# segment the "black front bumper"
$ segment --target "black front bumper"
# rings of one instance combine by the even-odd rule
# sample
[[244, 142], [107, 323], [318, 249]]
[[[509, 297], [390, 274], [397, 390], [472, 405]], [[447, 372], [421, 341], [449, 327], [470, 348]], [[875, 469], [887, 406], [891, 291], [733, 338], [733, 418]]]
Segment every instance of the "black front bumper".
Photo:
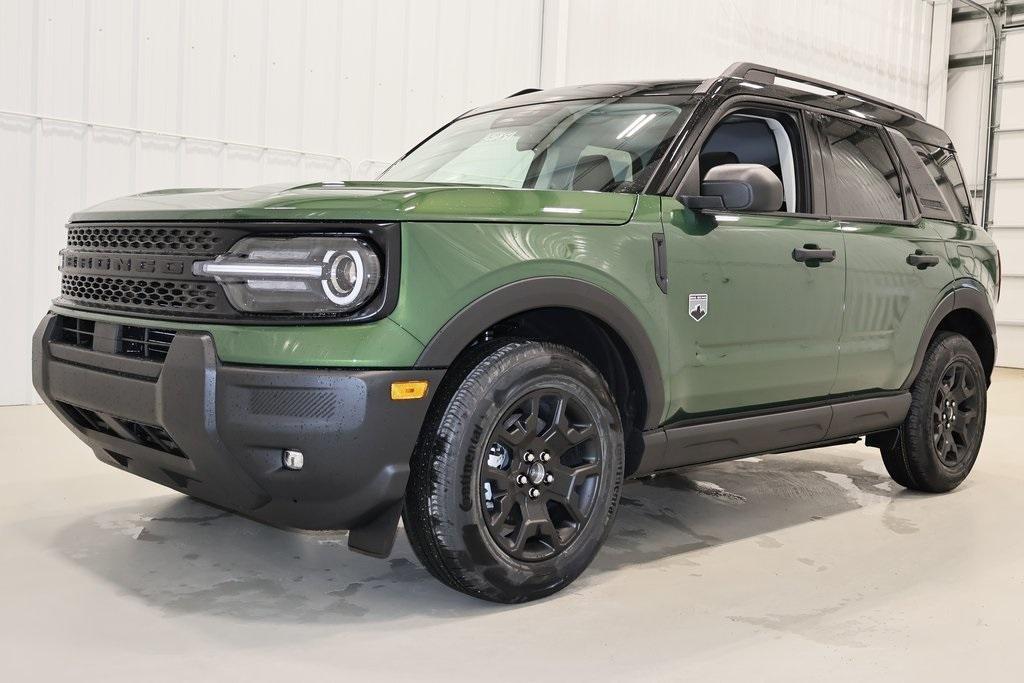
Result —
[[[392, 538], [408, 478], [410, 458], [433, 393], [444, 370], [346, 370], [239, 366], [219, 363], [211, 335], [178, 331], [162, 362], [117, 354], [118, 325], [97, 323], [92, 348], [70, 343], [60, 335], [59, 316], [49, 313], [39, 325], [33, 341], [33, 385], [55, 413], [108, 464], [198, 498], [272, 524], [305, 529], [391, 529]], [[430, 394], [422, 400], [392, 401], [391, 382], [414, 379], [430, 380]], [[296, 471], [282, 468], [282, 450], [297, 449], [304, 453], [304, 467]]]

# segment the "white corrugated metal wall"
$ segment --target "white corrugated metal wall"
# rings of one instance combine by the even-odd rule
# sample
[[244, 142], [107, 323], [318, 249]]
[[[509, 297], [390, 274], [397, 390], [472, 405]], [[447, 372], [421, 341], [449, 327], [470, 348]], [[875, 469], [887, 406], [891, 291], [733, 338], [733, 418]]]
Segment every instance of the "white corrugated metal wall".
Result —
[[[712, 2], [701, 0], [630, 0], [547, 0], [546, 7], [546, 68], [551, 82], [589, 82], [621, 78], [704, 77], [717, 74], [734, 61], [754, 61], [845, 85], [920, 110], [926, 109], [933, 8], [926, 0], [861, 0], [845, 2], [814, 0], [739, 0]], [[549, 44], [553, 41], [565, 44], [562, 50]]]
[[477, 102], [493, 100], [538, 82], [541, 1], [465, 0], [196, 0], [148, 2], [133, 0], [1, 0], [0, 5], [0, 183], [4, 197], [0, 226], [9, 257], [0, 282], [7, 295], [4, 333], [0, 338], [0, 405], [34, 401], [29, 372], [30, 334], [55, 293], [57, 253], [63, 242], [63, 223], [73, 210], [112, 197], [155, 188], [246, 186], [270, 182], [342, 179], [371, 176], [420, 137]]
[[[1024, 28], [1006, 31], [1003, 45], [1002, 76], [998, 89], [998, 126], [996, 135], [991, 215], [990, 219], [992, 235], [1000, 249], [1003, 267], [1002, 295], [996, 312], [999, 343], [997, 363], [1003, 366], [1024, 368]], [[987, 103], [991, 78], [988, 58], [992, 37], [989, 20], [956, 1], [957, 12], [952, 23], [946, 122], [950, 134], [960, 153], [967, 181], [977, 198], [975, 202], [978, 210], [984, 184], [984, 156], [987, 139]], [[1024, 20], [1024, 3], [1012, 2], [1005, 5], [1009, 11], [1007, 21], [1019, 22]]]
[[1018, 29], [1006, 34], [1003, 64], [1003, 81], [1000, 86], [999, 125], [995, 149], [992, 217], [992, 234], [1000, 249], [1003, 267], [1002, 291], [997, 311], [997, 320], [999, 327], [999, 365], [1024, 368], [1024, 29]]
[[498, 98], [521, 88], [631, 77], [705, 77], [738, 60], [760, 61], [844, 83], [921, 110], [928, 108], [933, 9], [929, 0], [863, 0], [855, 3], [812, 0], [741, 0], [711, 3], [696, 0], [387, 0], [1, 0], [0, 7], [0, 186], [5, 190], [0, 229], [10, 252], [0, 283], [7, 292], [7, 328], [0, 341], [0, 405], [31, 401], [28, 337], [56, 288], [56, 254], [62, 244], [64, 219], [75, 209], [110, 197], [167, 186], [236, 186], [272, 182], [368, 177], [427, 132], [473, 104]]

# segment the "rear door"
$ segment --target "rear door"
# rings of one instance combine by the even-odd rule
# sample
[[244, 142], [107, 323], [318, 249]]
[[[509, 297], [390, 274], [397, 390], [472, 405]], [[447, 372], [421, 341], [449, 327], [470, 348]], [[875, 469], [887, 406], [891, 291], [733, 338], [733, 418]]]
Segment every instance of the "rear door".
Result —
[[[760, 163], [772, 169], [784, 183], [786, 205], [778, 212], [746, 213], [719, 211], [691, 211], [673, 198], [663, 198], [663, 222], [667, 245], [672, 363], [671, 390], [675, 418], [822, 398], [828, 394], [836, 375], [845, 283], [844, 236], [827, 216], [815, 213], [815, 181], [820, 175], [820, 160], [806, 142], [804, 115], [798, 109], [750, 104], [725, 111], [698, 143], [700, 151], [684, 181], [683, 195], [699, 193], [699, 181], [710, 168], [721, 163]], [[832, 255], [824, 260], [799, 260], [810, 250], [824, 250]], [[691, 192], [686, 182], [698, 182]]]
[[923, 217], [886, 131], [877, 125], [853, 118], [817, 115], [826, 174], [828, 210], [845, 236], [847, 265], [846, 307], [839, 347], [839, 364], [833, 394], [839, 395], [876, 390], [897, 390], [909, 375], [922, 334], [941, 293], [953, 273], [941, 237]]

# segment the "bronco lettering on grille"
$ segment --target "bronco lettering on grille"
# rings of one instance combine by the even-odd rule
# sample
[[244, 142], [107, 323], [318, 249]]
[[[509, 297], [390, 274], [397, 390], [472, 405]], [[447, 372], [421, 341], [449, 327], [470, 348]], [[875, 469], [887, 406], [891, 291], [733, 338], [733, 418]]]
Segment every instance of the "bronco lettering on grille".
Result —
[[186, 266], [185, 261], [176, 259], [164, 259], [148, 257], [132, 257], [119, 255], [111, 256], [96, 254], [80, 254], [72, 252], [65, 252], [62, 257], [62, 268], [79, 272], [102, 273], [118, 272], [127, 273], [138, 273], [168, 275], [181, 275], [186, 273]]

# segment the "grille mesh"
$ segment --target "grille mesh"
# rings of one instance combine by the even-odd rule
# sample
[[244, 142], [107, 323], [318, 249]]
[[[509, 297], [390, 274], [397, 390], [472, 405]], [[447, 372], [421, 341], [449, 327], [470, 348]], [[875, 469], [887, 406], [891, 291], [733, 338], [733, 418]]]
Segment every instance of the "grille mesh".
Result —
[[82, 302], [138, 308], [206, 312], [218, 310], [219, 299], [222, 295], [217, 284], [186, 281], [171, 281], [130, 278], [117, 278], [70, 274], [64, 274], [61, 284], [61, 295], [68, 299]]
[[[69, 265], [62, 272], [61, 301], [90, 307], [148, 312], [160, 311], [168, 315], [200, 315], [220, 318], [236, 315], [221, 287], [210, 279], [191, 277], [191, 264], [195, 259], [210, 258], [225, 252], [248, 232], [243, 227], [224, 227], [206, 224], [72, 224], [67, 225], [67, 248], [64, 252], [64, 263]], [[122, 272], [111, 272], [110, 263], [130, 263]], [[178, 269], [162, 274], [160, 264], [176, 265]], [[141, 264], [150, 264], [150, 270], [141, 271]], [[149, 254], [156, 255], [151, 263], [145, 260]], [[137, 266], [133, 272], [131, 263]]]
[[198, 254], [221, 253], [230, 245], [224, 244], [222, 236], [212, 229], [179, 227], [126, 227], [80, 226], [72, 225], [68, 227], [67, 244], [69, 248], [104, 251], [149, 252], [157, 252], [187, 254]]
[[55, 340], [83, 348], [92, 349], [94, 340], [95, 322], [93, 321], [63, 316], [59, 316], [55, 337]]
[[[95, 411], [63, 402], [57, 402], [67, 417], [79, 427], [120, 438], [128, 434], [135, 443], [176, 456], [188, 459], [168, 432], [161, 427], [138, 422]], [[113, 427], [118, 425], [124, 431], [120, 433]], [[122, 458], [129, 459], [124, 456], [118, 456]]]
[[161, 361], [165, 360], [176, 334], [174, 331], [155, 328], [128, 326], [123, 326], [121, 336], [121, 351], [123, 355], [137, 356], [149, 360]]

